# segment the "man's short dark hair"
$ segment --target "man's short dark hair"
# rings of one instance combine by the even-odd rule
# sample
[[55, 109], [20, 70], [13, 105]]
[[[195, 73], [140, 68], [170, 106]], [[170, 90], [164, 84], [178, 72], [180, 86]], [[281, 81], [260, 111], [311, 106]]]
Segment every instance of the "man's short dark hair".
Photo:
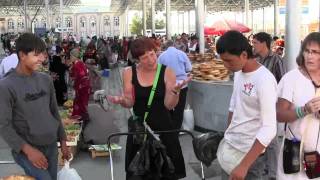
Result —
[[46, 52], [46, 46], [43, 40], [31, 33], [23, 33], [16, 41], [16, 51], [19, 57], [19, 52], [24, 52], [22, 53], [27, 54], [30, 52], [35, 51], [36, 55], [37, 54], [41, 53]]
[[170, 48], [168, 47], [174, 46], [174, 42], [171, 40], [167, 40], [165, 44], [165, 48]]
[[272, 38], [270, 34], [264, 32], [260, 32], [258, 33], [254, 35], [253, 34], [253, 39], [255, 39], [262, 43], [265, 42], [267, 46], [268, 49], [272, 48], [271, 47]]
[[280, 38], [277, 36], [275, 36], [271, 39], [274, 41], [278, 40]]
[[227, 32], [219, 38], [218, 42], [217, 40], [216, 49], [218, 54], [229, 53], [233, 55], [235, 55], [240, 56], [242, 52], [246, 52], [248, 56], [248, 58], [253, 58], [252, 46], [249, 44], [248, 40], [244, 35], [237, 31], [229, 31]]

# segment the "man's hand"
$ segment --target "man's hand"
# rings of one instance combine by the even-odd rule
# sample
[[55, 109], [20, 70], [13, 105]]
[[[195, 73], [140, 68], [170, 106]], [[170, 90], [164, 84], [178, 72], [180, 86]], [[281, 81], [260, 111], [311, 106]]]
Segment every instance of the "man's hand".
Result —
[[245, 167], [240, 164], [231, 172], [229, 179], [230, 180], [244, 180], [247, 174], [248, 168]]
[[36, 167], [40, 169], [47, 169], [48, 167], [48, 163], [46, 158], [42, 152], [41, 152], [37, 149], [33, 147], [28, 144], [24, 144], [26, 145], [23, 145], [22, 150], [25, 154], [30, 162]]
[[62, 159], [66, 160], [70, 160], [71, 156], [69, 149], [66, 144], [66, 141], [61, 141], [60, 143], [61, 145]]

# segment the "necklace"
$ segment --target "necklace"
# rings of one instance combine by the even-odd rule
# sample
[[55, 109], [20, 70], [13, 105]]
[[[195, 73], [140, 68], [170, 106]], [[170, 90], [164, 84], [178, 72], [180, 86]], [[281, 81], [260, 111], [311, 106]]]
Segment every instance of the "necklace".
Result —
[[312, 82], [313, 86], [317, 89], [318, 88], [320, 88], [320, 85], [317, 85], [313, 79], [312, 78], [307, 69], [305, 69], [306, 72]]

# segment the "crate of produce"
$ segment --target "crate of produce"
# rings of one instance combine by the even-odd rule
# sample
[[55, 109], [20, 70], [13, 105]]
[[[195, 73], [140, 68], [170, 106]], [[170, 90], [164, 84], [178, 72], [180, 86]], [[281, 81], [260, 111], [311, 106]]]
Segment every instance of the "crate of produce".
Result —
[[[103, 144], [101, 145], [91, 145], [89, 148], [90, 153], [91, 151], [91, 156], [93, 159], [97, 157], [108, 157], [109, 155], [109, 150], [107, 145]], [[111, 150], [113, 151], [122, 149], [122, 147], [117, 144], [111, 144]]]

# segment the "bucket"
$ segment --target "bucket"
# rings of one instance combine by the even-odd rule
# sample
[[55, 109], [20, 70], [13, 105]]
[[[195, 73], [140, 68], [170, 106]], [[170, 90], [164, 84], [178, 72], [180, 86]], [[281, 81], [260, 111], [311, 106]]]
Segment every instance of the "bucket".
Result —
[[110, 71], [110, 69], [103, 69], [102, 74], [103, 77], [109, 77]]

